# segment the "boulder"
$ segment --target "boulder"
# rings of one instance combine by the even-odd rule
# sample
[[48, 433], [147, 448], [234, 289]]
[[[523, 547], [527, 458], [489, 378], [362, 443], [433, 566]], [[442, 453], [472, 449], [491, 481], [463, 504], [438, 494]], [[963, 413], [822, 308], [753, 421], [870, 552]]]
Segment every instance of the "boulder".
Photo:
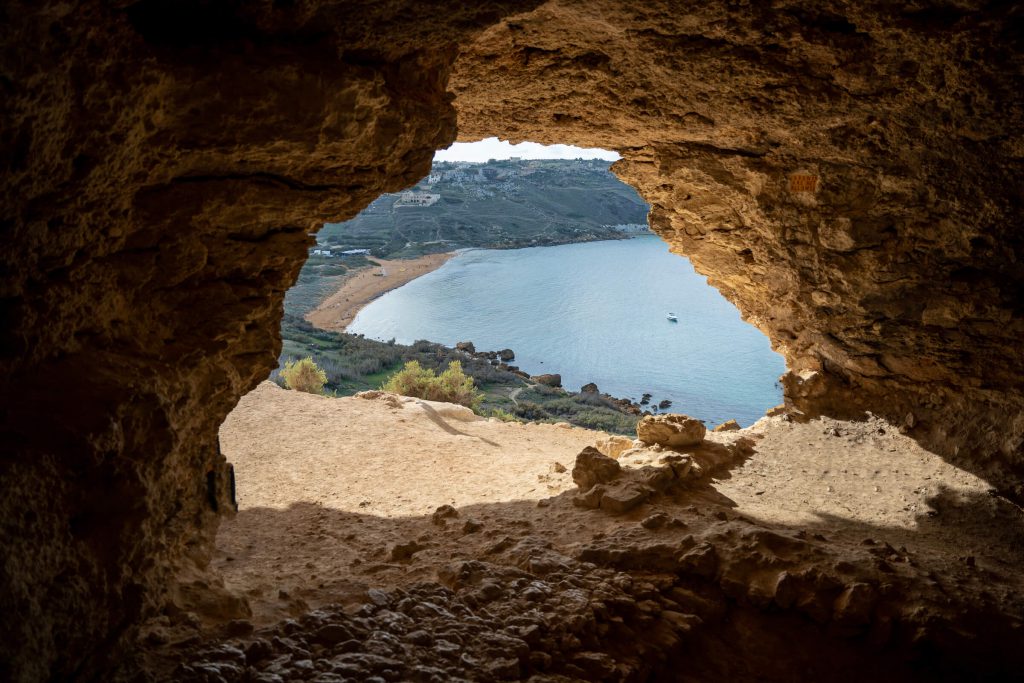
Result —
[[651, 495], [650, 489], [636, 483], [631, 482], [624, 485], [612, 487], [605, 491], [600, 500], [599, 505], [600, 509], [611, 514], [623, 514], [635, 508], [647, 500]]
[[545, 374], [531, 377], [534, 382], [548, 386], [557, 388], [562, 386], [560, 374]]
[[582, 386], [580, 390], [581, 393], [589, 393], [596, 394], [600, 393], [598, 386], [594, 383], [589, 383]]
[[700, 420], [681, 414], [647, 415], [637, 424], [637, 434], [639, 439], [646, 444], [656, 444], [672, 447], [680, 447], [693, 446], [701, 443], [706, 433], [706, 428]]
[[660, 401], [657, 407], [662, 410], [669, 408], [672, 404], [672, 400], [665, 399]]
[[590, 509], [595, 509], [599, 508], [601, 500], [606, 491], [606, 487], [598, 483], [585, 492], [577, 494], [572, 500], [573, 504], [579, 507]]
[[633, 448], [635, 444], [633, 440], [625, 436], [613, 435], [606, 438], [598, 440], [595, 445], [596, 449], [602, 453], [612, 458], [618, 459], [622, 453]]
[[507, 362], [514, 360], [515, 356], [514, 352], [510, 349], [503, 349], [497, 352], [498, 356], [502, 361]]
[[474, 344], [471, 342], [468, 341], [464, 342], [458, 342], [456, 345], [456, 349], [472, 354], [476, 352]]
[[733, 431], [741, 429], [740, 425], [738, 423], [735, 419], [730, 419], [716, 426], [713, 430], [713, 432], [718, 432]]
[[583, 492], [598, 484], [606, 483], [616, 478], [620, 473], [621, 467], [617, 461], [605, 455], [595, 448], [591, 447], [586, 447], [578, 454], [572, 472], [572, 479]]

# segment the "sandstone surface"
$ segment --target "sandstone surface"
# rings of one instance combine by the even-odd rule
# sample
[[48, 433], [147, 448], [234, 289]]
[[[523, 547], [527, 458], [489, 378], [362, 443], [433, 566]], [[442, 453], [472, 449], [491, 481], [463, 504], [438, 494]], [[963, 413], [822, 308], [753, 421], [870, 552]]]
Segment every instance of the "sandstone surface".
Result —
[[427, 173], [435, 148], [489, 136], [615, 148], [622, 156], [614, 170], [649, 200], [651, 227], [771, 338], [791, 370], [783, 381], [788, 416], [884, 416], [930, 450], [985, 478], [1001, 496], [1024, 502], [1024, 347], [1022, 205], [1024, 59], [1020, 10], [1012, 3], [868, 2], [697, 3], [562, 0], [460, 4], [334, 2], [216, 3], [151, 0], [45, 0], [6, 6], [0, 42], [0, 169], [2, 184], [0, 307], [0, 427], [7, 445], [0, 474], [5, 570], [0, 576], [0, 613], [16, 615], [0, 625], [0, 677], [33, 679], [104, 678], [143, 618], [163, 605], [173, 576], [187, 565], [201, 572], [220, 519], [231, 512], [231, 470], [218, 445], [217, 428], [240, 397], [267, 376], [277, 359], [282, 302], [321, 223], [348, 219], [383, 192], [406, 188]]
[[[552, 476], [552, 457], [569, 463], [592, 431], [486, 421], [448, 424], [462, 433], [447, 432], [414, 402], [323, 398], [263, 385], [243, 399], [221, 430], [222, 445], [239, 470], [240, 513], [221, 527], [213, 562], [229, 589], [245, 597], [252, 615], [243, 620], [214, 615], [193, 623], [183, 614], [146, 624], [147, 670], [160, 680], [300, 680], [337, 678], [415, 680], [764, 680], [893, 681], [994, 680], [1023, 663], [1015, 644], [1024, 612], [1019, 562], [1024, 521], [1011, 503], [988, 494], [985, 482], [949, 465], [876, 417], [866, 422], [765, 420], [739, 433], [709, 434], [702, 446], [685, 455], [651, 447], [624, 456], [593, 509], [578, 506], [569, 475]], [[464, 521], [483, 526], [467, 534]]]
[[647, 415], [640, 420], [637, 426], [637, 436], [640, 441], [651, 445], [655, 444], [673, 447], [695, 446], [703, 440], [707, 431], [702, 421], [680, 414], [668, 414], [664, 415]]

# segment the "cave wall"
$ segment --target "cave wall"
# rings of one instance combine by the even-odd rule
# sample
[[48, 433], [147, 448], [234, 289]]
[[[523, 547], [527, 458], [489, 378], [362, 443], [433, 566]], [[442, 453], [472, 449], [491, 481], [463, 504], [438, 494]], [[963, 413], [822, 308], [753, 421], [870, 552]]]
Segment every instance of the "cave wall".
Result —
[[238, 398], [269, 374], [280, 350], [279, 328], [284, 291], [294, 282], [315, 232], [324, 221], [348, 219], [381, 193], [406, 188], [428, 172], [434, 150], [455, 138], [455, 114], [445, 87], [456, 40], [500, 10], [500, 4], [445, 15], [396, 3], [146, 2], [8, 3], [2, 10], [0, 143], [3, 182], [0, 429], [5, 446], [0, 464], [0, 505], [4, 550], [0, 566], [0, 680], [87, 679], [106, 669], [142, 613], [157, 603], [180, 559], [202, 563], [220, 511], [229, 511], [225, 464], [217, 446], [217, 429]]
[[766, 334], [791, 368], [784, 381], [786, 401], [793, 415], [857, 417], [868, 411], [883, 415], [950, 460], [985, 477], [1006, 495], [1024, 502], [1024, 399], [1020, 384], [1024, 363], [1024, 235], [1021, 231], [1024, 79], [1024, 20], [1020, 6], [994, 3], [694, 3], [681, 12], [674, 2], [619, 3], [557, 0], [491, 28], [459, 58], [452, 76], [461, 138], [473, 139], [496, 133], [514, 139], [615, 148], [624, 156], [613, 169], [651, 203], [651, 226]]
[[1022, 478], [1021, 317], [1021, 18], [1012, 4], [795, 2], [753, 3], [494, 2], [465, 7], [411, 2], [84, 1], [7, 3], [0, 11], [0, 168], [3, 175], [0, 379], [2, 561], [0, 565], [0, 611], [8, 616], [0, 630], [0, 679], [89, 678], [108, 668], [142, 613], [158, 604], [172, 570], [184, 558], [201, 565], [219, 513], [230, 510], [216, 429], [241, 394], [265, 377], [276, 361], [282, 301], [321, 222], [349, 218], [382, 192], [400, 189], [426, 174], [434, 148], [462, 139], [490, 136], [604, 146], [623, 153], [614, 170], [652, 202], [651, 225], [770, 337], [795, 371], [786, 382], [789, 406], [802, 414], [878, 412], [900, 421], [925, 443], [1019, 495]]

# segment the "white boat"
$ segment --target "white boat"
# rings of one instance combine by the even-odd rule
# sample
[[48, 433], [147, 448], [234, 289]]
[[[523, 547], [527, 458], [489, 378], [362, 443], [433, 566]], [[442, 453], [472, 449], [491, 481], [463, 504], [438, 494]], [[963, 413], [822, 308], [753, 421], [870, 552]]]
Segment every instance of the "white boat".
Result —
[[677, 316], [673, 313], [669, 312], [667, 315], [667, 319], [672, 322], [678, 322], [678, 320]]

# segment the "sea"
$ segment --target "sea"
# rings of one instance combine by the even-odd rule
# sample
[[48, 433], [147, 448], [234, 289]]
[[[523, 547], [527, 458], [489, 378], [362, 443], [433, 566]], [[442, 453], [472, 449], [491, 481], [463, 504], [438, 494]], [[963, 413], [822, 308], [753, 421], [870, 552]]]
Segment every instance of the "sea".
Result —
[[[666, 243], [654, 235], [626, 239], [510, 250], [465, 250], [438, 269], [380, 297], [362, 309], [346, 331], [377, 339], [408, 344], [421, 339], [449, 345], [471, 340], [478, 351], [511, 348], [517, 356], [512, 363], [530, 374], [559, 373], [565, 388], [576, 391], [584, 384], [595, 382], [601, 392], [638, 401], [648, 392], [654, 405], [666, 399], [673, 403], [665, 412], [681, 412], [706, 421], [709, 427], [732, 418], [747, 427], [782, 400], [778, 379], [785, 369], [782, 357], [773, 352], [765, 335], [741, 319], [739, 311], [697, 274], [687, 259], [670, 253]], [[674, 313], [679, 322], [669, 321], [667, 313]]]

